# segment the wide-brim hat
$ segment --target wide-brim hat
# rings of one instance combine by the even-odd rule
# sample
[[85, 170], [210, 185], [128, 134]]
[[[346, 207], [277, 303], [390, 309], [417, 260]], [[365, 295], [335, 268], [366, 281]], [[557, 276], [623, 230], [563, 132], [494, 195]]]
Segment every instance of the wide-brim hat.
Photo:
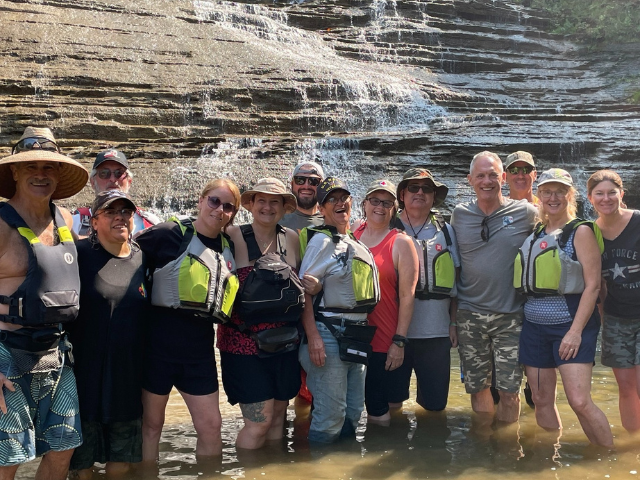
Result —
[[87, 183], [89, 174], [85, 167], [75, 160], [59, 153], [47, 150], [33, 149], [8, 156], [0, 160], [0, 196], [7, 198], [12, 198], [16, 192], [16, 185], [10, 167], [11, 164], [39, 161], [46, 162], [48, 161], [60, 163], [60, 171], [58, 184], [51, 197], [52, 200], [69, 198], [82, 190]]
[[434, 191], [435, 193], [433, 207], [437, 207], [443, 204], [448, 194], [448, 187], [443, 183], [436, 181], [431, 173], [428, 169], [420, 168], [412, 168], [406, 171], [397, 187], [396, 194], [398, 200], [401, 208], [404, 208], [404, 202], [400, 200], [400, 193], [407, 185], [410, 180], [427, 180], [433, 184]]
[[249, 210], [251, 201], [257, 193], [261, 193], [271, 195], [278, 195], [282, 197], [284, 201], [285, 213], [293, 213], [297, 208], [297, 202], [296, 198], [292, 193], [288, 192], [283, 182], [275, 178], [260, 178], [252, 188], [242, 193], [241, 198], [241, 204], [245, 209]]
[[573, 188], [573, 181], [571, 175], [565, 170], [558, 168], [553, 168], [543, 172], [538, 178], [538, 188], [542, 185], [548, 183], [559, 183]]
[[35, 127], [27, 126], [22, 135], [16, 143], [18, 143], [26, 138], [44, 138], [54, 143], [57, 143], [55, 138], [52, 132], [49, 128], [43, 127]]

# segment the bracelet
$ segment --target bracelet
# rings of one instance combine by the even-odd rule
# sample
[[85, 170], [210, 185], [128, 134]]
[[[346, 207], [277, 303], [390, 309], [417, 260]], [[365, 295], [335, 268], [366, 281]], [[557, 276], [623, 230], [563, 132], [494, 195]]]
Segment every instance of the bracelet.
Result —
[[451, 326], [449, 327], [453, 326], [457, 327], [458, 325], [458, 324], [454, 322], [450, 322], [449, 326]]

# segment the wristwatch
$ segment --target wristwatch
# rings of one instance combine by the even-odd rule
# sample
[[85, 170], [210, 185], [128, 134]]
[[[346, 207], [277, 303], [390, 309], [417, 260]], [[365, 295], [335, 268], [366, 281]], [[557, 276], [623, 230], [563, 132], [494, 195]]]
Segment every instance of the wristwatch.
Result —
[[395, 334], [392, 338], [393, 343], [400, 348], [404, 348], [407, 343], [408, 345], [409, 341], [405, 336]]

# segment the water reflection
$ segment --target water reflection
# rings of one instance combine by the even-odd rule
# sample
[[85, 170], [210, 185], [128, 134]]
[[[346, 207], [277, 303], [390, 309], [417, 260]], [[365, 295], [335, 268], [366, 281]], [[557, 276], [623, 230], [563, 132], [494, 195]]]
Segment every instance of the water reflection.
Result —
[[[234, 445], [235, 438], [242, 425], [240, 408], [229, 406], [221, 391], [223, 458], [204, 461], [195, 458], [196, 437], [187, 409], [176, 391], [170, 397], [165, 427], [160, 444], [160, 461], [158, 466], [141, 468], [123, 479], [258, 479], [435, 479], [446, 478], [488, 480], [497, 475], [524, 480], [544, 478], [563, 480], [618, 478], [636, 478], [640, 467], [640, 438], [631, 436], [621, 427], [617, 403], [617, 388], [611, 370], [599, 365], [593, 371], [593, 397], [612, 423], [617, 450], [610, 452], [589, 444], [560, 387], [558, 405], [564, 425], [562, 434], [544, 431], [536, 426], [533, 410], [524, 404], [519, 425], [497, 425], [471, 414], [469, 400], [459, 379], [457, 356], [454, 352], [449, 406], [445, 413], [427, 413], [412, 400], [406, 402], [403, 409], [393, 413], [391, 427], [361, 424], [356, 438], [325, 447], [310, 446], [307, 441], [309, 405], [289, 405], [285, 438], [258, 451], [237, 451]], [[21, 468], [18, 479], [34, 478], [34, 464]], [[104, 470], [97, 469], [94, 478], [104, 478]], [[415, 396], [415, 382], [411, 390]]]

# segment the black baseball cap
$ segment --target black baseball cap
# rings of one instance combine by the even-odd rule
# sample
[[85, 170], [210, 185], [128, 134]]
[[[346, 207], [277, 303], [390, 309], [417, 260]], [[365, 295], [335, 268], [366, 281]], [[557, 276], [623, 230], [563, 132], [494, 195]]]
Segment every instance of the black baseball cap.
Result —
[[107, 208], [116, 201], [121, 199], [126, 201], [129, 207], [136, 211], [137, 208], [135, 204], [128, 194], [120, 190], [114, 189], [110, 189], [101, 192], [97, 194], [92, 204], [91, 211], [94, 216], [99, 210]]
[[121, 152], [117, 150], [113, 149], [109, 149], [99, 153], [96, 158], [93, 165], [93, 169], [95, 169], [101, 164], [107, 161], [113, 161], [118, 163], [128, 169], [129, 167], [128, 161], [125, 155]]
[[321, 181], [316, 190], [318, 204], [321, 205], [324, 203], [328, 195], [332, 192], [336, 190], [345, 190], [350, 196], [350, 191], [349, 191], [345, 182], [335, 177], [328, 177]]

